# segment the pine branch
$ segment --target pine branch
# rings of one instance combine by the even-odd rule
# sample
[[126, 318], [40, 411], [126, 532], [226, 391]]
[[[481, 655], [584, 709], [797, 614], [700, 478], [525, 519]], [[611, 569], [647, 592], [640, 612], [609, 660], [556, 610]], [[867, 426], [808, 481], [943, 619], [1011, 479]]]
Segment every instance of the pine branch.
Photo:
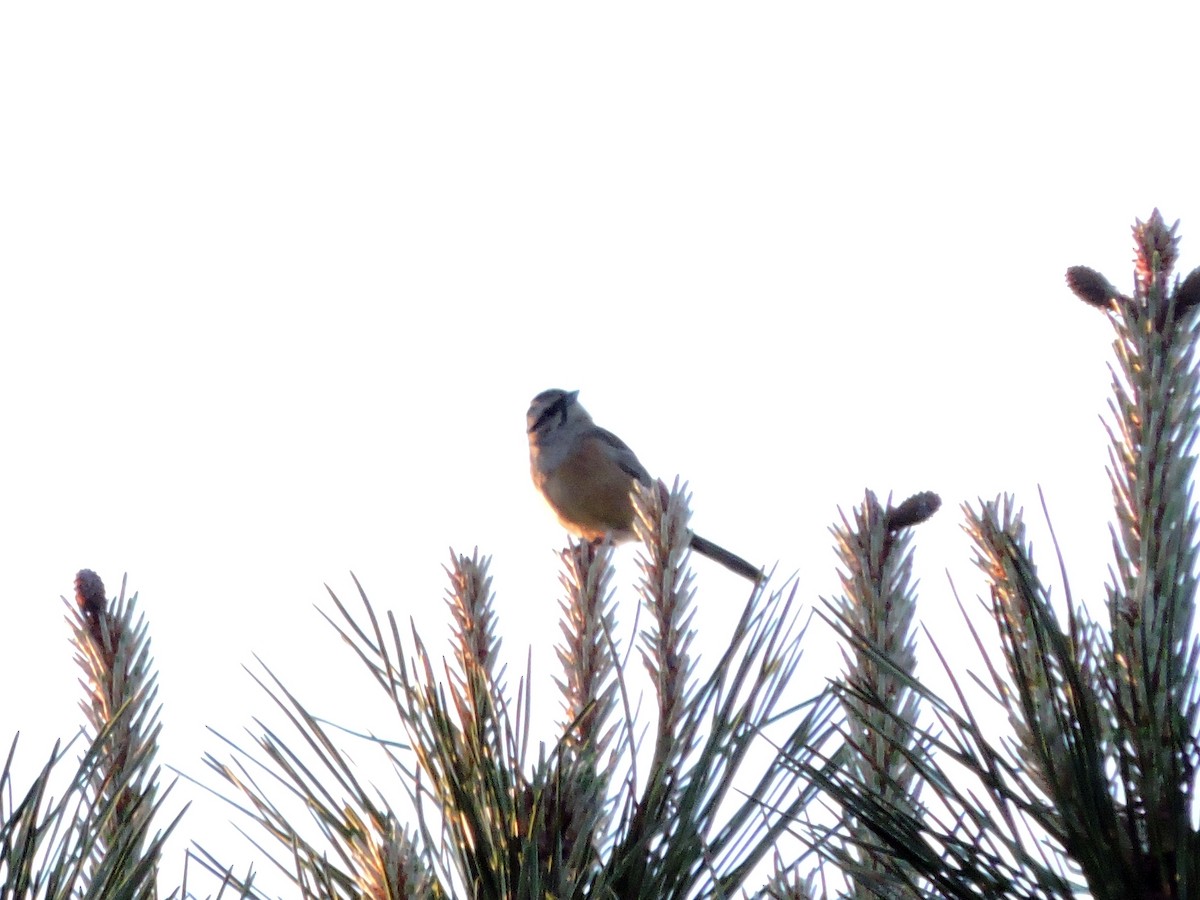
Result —
[[794, 611], [794, 591], [767, 593], [763, 581], [756, 585], [730, 638], [729, 647], [704, 680], [696, 680], [697, 663], [687, 654], [691, 643], [691, 579], [686, 567], [690, 538], [685, 490], [677, 482], [669, 496], [654, 488], [636, 493], [637, 528], [644, 545], [642, 595], [652, 623], [641, 634], [645, 664], [655, 682], [660, 714], [654, 758], [639, 796], [627, 807], [633, 812], [620, 823], [624, 836], [610, 860], [603, 881], [614, 896], [648, 898], [732, 895], [813, 800], [795, 759], [808, 760], [830, 739], [833, 708], [827, 697], [814, 700], [751, 788], [737, 800], [734, 788], [750, 750], [776, 718], [785, 689], [798, 663], [804, 630], [798, 626]]
[[[330, 731], [275, 679], [262, 683], [300, 737], [288, 742], [262, 725], [256, 753], [233, 746], [234, 763], [208, 762], [242, 799], [235, 804], [284, 852], [276, 862], [306, 897], [391, 896], [510, 898], [672, 897], [733, 896], [815, 795], [793, 761], [828, 740], [833, 705], [827, 699], [811, 704], [784, 735], [783, 748], [743, 787], [753, 747], [762, 745], [764, 730], [780, 731], [784, 691], [799, 661], [800, 636], [791, 595], [754, 590], [725, 652], [705, 677], [691, 651], [691, 575], [686, 567], [688, 540], [686, 499], [679, 488], [670, 496], [639, 499], [647, 547], [642, 591], [650, 622], [638, 637], [657, 701], [656, 752], [644, 776], [636, 768], [641, 731], [622, 662], [607, 547], [573, 543], [563, 554], [562, 640], [558, 648], [565, 715], [558, 740], [529, 759], [530, 674], [519, 681], [514, 701], [503, 676], [486, 559], [454, 555], [449, 569], [453, 657], [439, 665], [416, 630], [404, 641], [394, 616], [378, 617], [359, 586], [363, 614], [355, 615], [330, 593], [340, 617], [329, 620], [387, 695], [411, 744], [407, 749], [381, 743], [402, 783], [396, 797], [366, 793]], [[249, 888], [202, 852], [205, 866], [241, 889]], [[402, 798], [411, 805], [411, 829], [397, 827], [406, 816], [393, 805]], [[307, 830], [289, 805], [299, 801], [312, 817]], [[286, 803], [271, 799], [282, 788]]]
[[[847, 646], [847, 675], [833, 687], [847, 713], [846, 746], [807, 772], [845, 812], [842, 826], [810, 827], [824, 855], [842, 867], [859, 896], [1067, 897], [1073, 892], [1059, 859], [1044, 854], [1041, 834], [1031, 834], [1029, 821], [1040, 809], [1028, 792], [1019, 764], [988, 742], [971, 711], [954, 672], [942, 662], [958, 697], [956, 706], [940, 698], [916, 677], [912, 619], [917, 597], [909, 583], [911, 560], [908, 534], [900, 529], [936, 511], [931, 495], [920, 495], [894, 509], [885, 509], [869, 492], [863, 505], [835, 531], [842, 560], [845, 597], [830, 606], [831, 621]], [[918, 721], [922, 707], [933, 716], [933, 726]]]
[[[847, 735], [853, 748], [847, 759], [849, 770], [865, 789], [883, 797], [885, 801], [911, 815], [917, 814], [919, 786], [907, 761], [917, 749], [912, 727], [917, 719], [917, 696], [886, 668], [875, 664], [876, 655], [885, 656], [911, 679], [916, 669], [916, 647], [913, 622], [916, 606], [915, 590], [910, 585], [912, 561], [910, 524], [916, 524], [941, 506], [935, 495], [918, 495], [896, 509], [886, 509], [869, 490], [863, 504], [854, 511], [853, 522], [843, 515], [841, 526], [833, 531], [842, 566], [841, 579], [845, 593], [834, 608], [841, 622], [872, 647], [872, 653], [857, 652], [848, 657], [842, 702], [847, 718]], [[864, 881], [877, 881], [896, 866], [891, 858], [882, 863], [878, 853], [866, 852], [855, 860], [857, 894], [864, 895]], [[856, 821], [855, 845], [867, 848], [871, 843], [870, 828]]]
[[164, 842], [184, 814], [182, 810], [161, 832], [150, 831], [170, 788], [159, 793], [159, 770], [153, 764], [159, 730], [154, 671], [145, 619], [136, 615], [136, 596], [126, 599], [124, 585], [118, 598], [108, 601], [100, 578], [89, 570], [81, 570], [76, 579], [76, 604], [67, 602], [77, 658], [85, 674], [86, 699], [81, 703], [89, 724], [77, 738], [88, 745], [61, 799], [50, 800], [50, 782], [75, 741], [62, 748], [58, 744], [22, 799], [12, 804], [12, 764], [16, 748], [15, 739], [0, 777], [0, 896], [78, 897], [156, 898], [156, 881]]
[[1120, 826], [1120, 815], [1110, 784], [1112, 733], [1102, 667], [1105, 654], [1102, 638], [1081, 607], [1069, 609], [1069, 630], [1063, 630], [1037, 573], [1021, 520], [1009, 498], [1004, 502], [983, 503], [978, 512], [967, 508], [968, 530], [977, 545], [977, 562], [991, 584], [992, 612], [999, 630], [1009, 675], [1006, 681], [992, 670], [996, 691], [1005, 701], [1016, 739], [1021, 774], [1030, 783], [1025, 795], [1040, 797], [1035, 807], [1038, 824], [1054, 837], [1064, 852], [1080, 866], [1090, 885], [1105, 885], [1096, 896], [1135, 896], [1131, 865], [1131, 849]]
[[1136, 274], [1134, 295], [1115, 304], [1109, 316], [1116, 332], [1110, 424], [1110, 474], [1117, 514], [1113, 540], [1117, 571], [1108, 596], [1112, 643], [1109, 673], [1113, 683], [1117, 762], [1125, 808], [1124, 837], [1133, 876], [1148, 896], [1181, 897], [1200, 889], [1200, 848], [1192, 824], [1192, 793], [1199, 761], [1197, 721], [1200, 671], [1195, 626], [1198, 517], [1192, 499], [1195, 445], [1200, 416], [1197, 401], [1198, 379], [1194, 351], [1198, 329], [1192, 277], [1170, 291], [1170, 277], [1178, 257], [1177, 223], [1169, 229], [1156, 209], [1147, 221], [1134, 225]]
[[[875, 673], [839, 688], [853, 719], [878, 718], [849, 743], [850, 759], [833, 758], [811, 774], [869, 832], [853, 838], [874, 864], [848, 870], [859, 886], [881, 896], [932, 891], [945, 896], [1068, 897], [1086, 889], [1095, 898], [1186, 898], [1200, 890], [1200, 845], [1194, 825], [1200, 654], [1194, 630], [1198, 521], [1191, 494], [1198, 419], [1195, 357], [1200, 274], [1169, 285], [1178, 252], [1178, 238], [1157, 213], [1135, 226], [1135, 289], [1129, 297], [1119, 292], [1100, 274], [1081, 266], [1068, 271], [1068, 284], [1083, 301], [1107, 314], [1116, 331], [1109, 471], [1116, 508], [1114, 581], [1108, 589], [1108, 634], [1068, 595], [1065, 608], [1056, 611], [1036, 569], [1020, 516], [1010, 497], [966, 509], [967, 527], [989, 586], [991, 612], [1001, 640], [1003, 661], [998, 664], [980, 650], [988, 679], [979, 683], [1007, 713], [1013, 735], [998, 746], [987, 738], [955, 674], [947, 668], [956, 697], [953, 703], [938, 697], [913, 676], [907, 646], [880, 642], [874, 620], [856, 621], [851, 608], [840, 611], [839, 626], [853, 653], [917, 695], [938, 724], [904, 733], [913, 721]], [[906, 779], [881, 762], [867, 769], [878, 780], [867, 791], [850, 775], [854, 753], [876, 760], [901, 753], [922, 789], [922, 805], [913, 806]], [[864, 542], [858, 569], [871, 573], [877, 540]], [[862, 516], [858, 532], [878, 531], [877, 516]], [[1082, 874], [1087, 886], [1072, 884], [1073, 872]]]

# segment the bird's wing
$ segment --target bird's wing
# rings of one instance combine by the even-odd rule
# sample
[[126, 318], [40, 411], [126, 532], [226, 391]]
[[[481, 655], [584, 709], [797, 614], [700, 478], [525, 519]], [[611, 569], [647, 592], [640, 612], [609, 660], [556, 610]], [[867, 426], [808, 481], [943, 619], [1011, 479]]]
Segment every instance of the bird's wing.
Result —
[[609, 451], [612, 458], [626, 473], [644, 485], [651, 485], [651, 477], [634, 453], [621, 439], [612, 433], [602, 428], [596, 427], [591, 435], [601, 441]]

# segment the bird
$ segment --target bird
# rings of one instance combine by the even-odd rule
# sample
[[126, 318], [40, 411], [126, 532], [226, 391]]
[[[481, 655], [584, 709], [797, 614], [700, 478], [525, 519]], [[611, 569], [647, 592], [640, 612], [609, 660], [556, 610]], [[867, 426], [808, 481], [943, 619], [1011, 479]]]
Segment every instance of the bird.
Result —
[[[634, 539], [634, 509], [630, 493], [635, 483], [650, 487], [652, 478], [631, 448], [612, 432], [597, 426], [578, 400], [578, 391], [547, 389], [533, 398], [527, 416], [532, 481], [563, 525], [570, 533], [593, 542], [611, 538], [615, 544]], [[764, 577], [762, 569], [708, 540], [693, 534], [690, 548], [756, 584]]]

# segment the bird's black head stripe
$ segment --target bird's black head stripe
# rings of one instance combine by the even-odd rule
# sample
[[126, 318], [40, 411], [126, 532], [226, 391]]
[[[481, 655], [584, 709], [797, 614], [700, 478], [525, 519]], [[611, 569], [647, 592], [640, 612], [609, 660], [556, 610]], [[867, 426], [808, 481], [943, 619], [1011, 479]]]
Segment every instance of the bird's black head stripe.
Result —
[[530, 428], [530, 432], [541, 430], [555, 414], [561, 415], [560, 426], [566, 423], [568, 415], [568, 410], [572, 396], [568, 394], [560, 394], [539, 416]]

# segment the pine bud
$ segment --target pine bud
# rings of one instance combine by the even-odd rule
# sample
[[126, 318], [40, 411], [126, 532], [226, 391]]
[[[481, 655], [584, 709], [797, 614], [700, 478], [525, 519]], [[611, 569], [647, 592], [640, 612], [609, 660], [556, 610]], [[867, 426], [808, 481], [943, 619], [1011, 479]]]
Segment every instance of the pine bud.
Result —
[[935, 493], [927, 491], [913, 495], [897, 506], [889, 508], [886, 522], [888, 531], [893, 532], [919, 524], [930, 518], [941, 506], [941, 498]]
[[1100, 273], [1086, 266], [1073, 266], [1066, 271], [1066, 279], [1068, 286], [1077, 297], [1092, 306], [1103, 309], [1107, 309], [1111, 307], [1113, 300], [1119, 296], [1117, 291]]

